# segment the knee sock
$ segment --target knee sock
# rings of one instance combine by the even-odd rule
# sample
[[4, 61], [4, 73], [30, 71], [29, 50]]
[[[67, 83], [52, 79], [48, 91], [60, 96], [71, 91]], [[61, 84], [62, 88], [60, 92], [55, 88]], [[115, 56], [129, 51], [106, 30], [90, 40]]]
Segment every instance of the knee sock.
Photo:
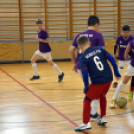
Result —
[[94, 115], [97, 113], [98, 103], [99, 105], [99, 100], [93, 100], [92, 103], [91, 110], [91, 114]]
[[90, 120], [90, 109], [91, 101], [86, 99], [83, 101], [83, 123], [87, 124]]
[[62, 72], [55, 63], [53, 66], [53, 67], [57, 72], [59, 76], [60, 74], [61, 76]]
[[37, 64], [36, 63], [32, 63], [32, 67], [34, 72], [34, 76], [38, 76]]
[[122, 81], [121, 81], [118, 86], [116, 90], [115, 91], [113, 99], [117, 99], [118, 96], [120, 92], [123, 88], [125, 85]]
[[101, 118], [106, 115], [106, 113], [107, 101], [106, 96], [101, 96], [100, 99], [100, 104], [101, 116], [100, 115]]
[[131, 79], [131, 84], [130, 91], [134, 91], [134, 75]]

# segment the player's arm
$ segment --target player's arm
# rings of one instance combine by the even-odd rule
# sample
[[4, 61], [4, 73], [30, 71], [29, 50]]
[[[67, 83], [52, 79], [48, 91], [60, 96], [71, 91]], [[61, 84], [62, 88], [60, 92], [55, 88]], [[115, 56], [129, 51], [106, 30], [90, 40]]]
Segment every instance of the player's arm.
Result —
[[83, 58], [81, 58], [80, 61], [80, 63], [82, 74], [84, 85], [84, 91], [82, 91], [86, 94], [89, 88], [89, 81], [88, 68], [86, 62], [87, 61]]
[[98, 46], [102, 46], [104, 49], [105, 47], [104, 39], [101, 33], [99, 33], [98, 40]]
[[46, 39], [41, 39], [37, 37], [36, 40], [40, 42], [47, 43], [49, 44], [50, 43], [50, 39], [48, 34], [45, 30], [43, 33], [43, 37]]
[[50, 39], [49, 38], [45, 39], [41, 39], [37, 38], [35, 39], [40, 42], [47, 43], [49, 44], [50, 43]]
[[72, 46], [70, 46], [69, 50], [69, 54], [71, 59], [74, 65], [75, 63], [76, 65], [75, 55], [76, 47]]
[[108, 60], [111, 64], [113, 66], [114, 74], [117, 78], [118, 80], [120, 76], [121, 78], [121, 76], [118, 70], [118, 67], [114, 58], [110, 53], [103, 49], [102, 50], [103, 52], [105, 57], [107, 58], [105, 59], [109, 59]]
[[125, 52], [125, 60], [127, 60], [131, 58], [130, 54], [131, 50], [131, 41], [129, 45], [128, 44]]
[[114, 58], [116, 59], [117, 58], [116, 53], [118, 48], [119, 40], [120, 39], [117, 39], [115, 44], [114, 47]]
[[118, 79], [120, 79], [121, 76], [119, 72], [118, 67], [114, 58], [111, 54], [108, 54], [106, 58], [107, 58], [112, 65], [113, 66], [114, 74], [117, 78]]
[[77, 48], [77, 36], [79, 35], [77, 35], [69, 49], [69, 53], [71, 60], [73, 63], [74, 64], [73, 69], [76, 73], [77, 72], [76, 61], [75, 56], [75, 52]]
[[119, 46], [115, 44], [114, 47], [114, 57], [116, 60], [116, 54], [118, 47]]

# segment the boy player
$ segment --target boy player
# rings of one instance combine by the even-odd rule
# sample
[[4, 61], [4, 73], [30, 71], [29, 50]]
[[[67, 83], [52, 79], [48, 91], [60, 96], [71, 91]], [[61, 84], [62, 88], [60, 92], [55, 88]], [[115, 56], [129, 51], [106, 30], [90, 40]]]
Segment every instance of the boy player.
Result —
[[39, 43], [39, 50], [36, 51], [33, 56], [31, 60], [32, 67], [34, 72], [34, 76], [29, 80], [35, 80], [40, 78], [39, 74], [38, 73], [36, 61], [41, 57], [45, 58], [49, 64], [53, 67], [58, 74], [58, 82], [61, 82], [63, 80], [64, 74], [59, 68], [52, 60], [51, 53], [51, 49], [49, 44], [50, 42], [49, 36], [47, 32], [43, 29], [43, 21], [40, 19], [39, 18], [36, 22], [36, 24], [38, 31], [38, 37], [36, 39]]
[[[103, 37], [101, 33], [97, 32], [99, 29], [100, 21], [98, 17], [94, 15], [93, 15], [89, 17], [88, 20], [88, 29], [81, 33], [77, 35], [72, 44], [70, 47], [69, 51], [71, 59], [74, 64], [74, 65], [73, 69], [76, 73], [77, 71], [82, 78], [82, 74], [80, 68], [80, 63], [79, 61], [82, 54], [82, 52], [78, 47], [77, 38], [83, 36], [87, 36], [89, 39], [91, 43], [91, 46], [100, 46], [105, 47], [104, 41]], [[98, 116], [97, 110], [99, 102], [99, 100], [94, 100], [92, 103], [92, 109], [91, 116], [92, 120], [96, 120], [97, 119], [99, 115]], [[75, 60], [75, 52], [77, 49], [77, 57]]]
[[[118, 80], [120, 76], [121, 77], [118, 71], [118, 68], [113, 56], [106, 51], [106, 50], [101, 47], [90, 47], [90, 43], [88, 37], [84, 36], [77, 38], [77, 42], [79, 47], [82, 51], [83, 53], [80, 59], [80, 64], [83, 77], [84, 87], [85, 98], [83, 104], [83, 124], [80, 126], [75, 128], [75, 131], [83, 131], [89, 129], [91, 129], [90, 120], [90, 105], [92, 101], [92, 100], [99, 99], [100, 99], [100, 104], [101, 114], [100, 119], [98, 122], [99, 125], [104, 125], [107, 123], [106, 118], [106, 103], [107, 105], [106, 95], [110, 87], [113, 77], [112, 72], [108, 63], [107, 60], [108, 59], [111, 63], [114, 69], [114, 73]], [[88, 75], [89, 76], [90, 76], [92, 83], [93, 84], [89, 85]]]
[[[130, 57], [129, 53], [131, 49], [132, 50], [131, 57], [131, 62], [128, 67], [124, 77], [122, 81], [120, 83], [115, 91], [115, 92], [110, 105], [111, 108], [115, 108], [115, 102], [120, 92], [128, 82], [131, 78], [133, 75], [134, 77], [134, 38], [129, 44], [126, 49], [125, 54], [125, 60], [128, 60]], [[134, 85], [133, 81], [134, 82], [133, 78], [132, 77], [131, 87], [132, 93], [131, 98], [127, 98], [130, 100], [134, 99], [133, 98]]]
[[[119, 36], [114, 47], [114, 56], [116, 59], [116, 52], [119, 45], [119, 71], [121, 74], [122, 68], [123, 70], [125, 65], [128, 66], [130, 62], [130, 59], [126, 60], [124, 58], [125, 51], [127, 46], [132, 39], [133, 41], [133, 36], [130, 35], [130, 27], [128, 25], [124, 25], [122, 28], [122, 35]], [[113, 88], [116, 88], [118, 84], [118, 81], [117, 78], [113, 84]]]

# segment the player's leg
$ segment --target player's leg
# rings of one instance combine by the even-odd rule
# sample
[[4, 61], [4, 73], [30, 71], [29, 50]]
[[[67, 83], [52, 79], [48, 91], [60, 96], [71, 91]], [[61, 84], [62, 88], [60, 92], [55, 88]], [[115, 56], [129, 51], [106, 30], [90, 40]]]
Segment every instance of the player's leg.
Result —
[[91, 99], [90, 99], [87, 97], [86, 96], [83, 102], [83, 121], [82, 125], [79, 126], [75, 128], [75, 131], [83, 131], [89, 129], [91, 129], [90, 118], [90, 111]]
[[128, 82], [133, 75], [134, 77], [134, 68], [130, 65], [129, 65], [126, 72], [124, 77], [122, 81], [120, 83], [115, 91], [113, 98], [110, 105], [111, 108], [115, 108], [115, 101], [117, 98], [120, 92]]
[[[99, 114], [97, 112], [98, 107], [99, 103], [99, 99], [97, 100], [93, 100], [92, 103], [91, 108], [91, 112], [90, 116], [92, 121], [95, 120], [97, 120], [99, 118]], [[81, 78], [82, 78], [82, 75], [81, 70], [77, 70], [77, 71]], [[91, 85], [91, 81], [89, 76], [89, 82]]]
[[[126, 63], [125, 61], [119, 61], [119, 68], [118, 68], [120, 75], [122, 71], [123, 70]], [[118, 80], [116, 78], [115, 81], [113, 84], [113, 88], [117, 88], [118, 84]]]
[[31, 78], [29, 79], [32, 80], [39, 79], [40, 77], [38, 73], [38, 71], [36, 61], [40, 58], [40, 54], [39, 49], [38, 52], [37, 50], [33, 56], [32, 55], [31, 62], [34, 73], [34, 76]]
[[79, 126], [75, 128], [75, 131], [83, 131], [89, 129], [91, 129], [90, 118], [90, 109], [91, 103], [93, 99], [92, 98], [96, 99], [95, 98], [96, 94], [94, 94], [96, 89], [95, 90], [94, 85], [91, 84], [89, 88], [91, 89], [87, 91], [86, 96], [84, 99], [83, 104], [83, 121], [82, 125]]
[[102, 92], [100, 99], [100, 107], [101, 113], [100, 120], [98, 122], [99, 125], [105, 125], [107, 123], [106, 116], [106, 112], [107, 102], [106, 95], [108, 91], [110, 88], [111, 82], [106, 84], [105, 85], [104, 90]]
[[131, 60], [127, 60], [129, 61], [124, 61], [127, 63], [125, 64], [127, 68], [128, 68], [128, 67], [131, 62]]
[[[91, 129], [90, 120], [90, 107], [92, 100], [100, 98], [101, 94], [102, 95], [104, 96], [101, 98], [101, 110], [104, 110], [102, 111], [101, 112], [101, 117], [103, 117], [99, 120], [98, 124], [102, 125], [103, 123], [104, 125], [104, 121], [106, 123], [104, 119], [106, 114], [106, 99], [105, 96], [107, 92], [108, 91], [111, 84], [111, 82], [106, 84], [93, 85], [91, 84], [88, 91], [87, 90], [86, 96], [83, 103], [83, 124], [80, 126], [75, 128], [75, 131], [82, 131], [87, 129]], [[104, 105], [105, 103], [105, 106], [102, 107], [102, 105]]]
[[53, 68], [54, 70], [55, 68], [55, 70], [58, 74], [58, 82], [61, 82], [63, 80], [64, 74], [59, 68], [57, 65], [57, 64], [54, 63], [51, 56], [51, 55], [50, 51], [49, 53], [45, 53], [43, 56], [47, 61]]
[[[128, 94], [128, 99], [130, 102], [133, 98], [134, 86], [134, 75], [131, 79], [131, 83], [130, 90]], [[127, 61], [126, 62], [126, 67], [128, 67], [128, 65], [129, 65], [131, 61], [129, 60]]]
[[130, 102], [133, 98], [134, 86], [134, 75], [131, 79], [131, 83], [130, 90], [128, 94], [128, 99]]

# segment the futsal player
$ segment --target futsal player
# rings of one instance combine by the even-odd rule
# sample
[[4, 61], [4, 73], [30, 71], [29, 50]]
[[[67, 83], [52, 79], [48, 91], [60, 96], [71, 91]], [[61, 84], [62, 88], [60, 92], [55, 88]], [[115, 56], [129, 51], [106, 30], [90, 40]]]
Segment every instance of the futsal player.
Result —
[[129, 101], [133, 100], [134, 87], [134, 76], [132, 76], [131, 81], [130, 92], [129, 90], [128, 99]]
[[[130, 26], [126, 25], [125, 24], [122, 28], [122, 35], [119, 36], [115, 44], [114, 49], [114, 56], [116, 60], [117, 55], [116, 57], [116, 52], [119, 45], [119, 70], [120, 74], [121, 72], [124, 68], [125, 65], [128, 66], [130, 62], [130, 59], [126, 60], [124, 58], [124, 54], [127, 46], [132, 39], [133, 41], [133, 37], [134, 36], [130, 35]], [[118, 85], [118, 81], [117, 78], [113, 84], [113, 88], [116, 88]]]
[[[131, 41], [130, 42], [126, 49], [125, 54], [125, 60], [128, 60], [130, 57], [129, 53], [131, 49], [132, 50], [131, 57], [131, 62], [128, 67], [124, 77], [122, 81], [120, 83], [115, 91], [114, 95], [111, 102], [110, 107], [113, 108], [115, 107], [115, 102], [120, 92], [128, 82], [133, 75], [134, 77], [134, 39]], [[134, 88], [133, 86], [134, 86], [132, 82], [132, 86], [131, 84], [132, 88], [132, 92]], [[133, 82], [133, 80], [131, 81]]]
[[40, 78], [39, 74], [38, 73], [36, 61], [41, 57], [45, 58], [49, 64], [54, 68], [52, 69], [55, 69], [58, 74], [58, 82], [61, 82], [63, 80], [64, 74], [59, 68], [53, 61], [51, 55], [51, 49], [49, 44], [50, 42], [49, 36], [47, 32], [43, 29], [43, 21], [40, 19], [39, 18], [36, 22], [36, 24], [38, 31], [38, 37], [36, 39], [39, 43], [39, 50], [36, 51], [33, 56], [31, 60], [32, 67], [34, 72], [34, 76], [29, 80], [35, 80]]
[[[110, 61], [114, 69], [115, 78], [116, 76], [118, 80], [120, 76], [116, 62], [113, 56], [107, 52], [104, 48], [100, 47], [90, 47], [89, 37], [84, 36], [77, 38], [77, 41], [79, 49], [81, 49], [83, 53], [80, 59], [80, 63], [83, 79], [84, 85], [85, 87], [84, 88], [85, 98], [83, 104], [83, 124], [80, 126], [75, 128], [75, 131], [83, 131], [89, 129], [91, 129], [90, 118], [90, 106], [91, 102], [95, 99], [100, 99], [100, 106], [101, 114], [100, 119], [98, 122], [99, 125], [104, 125], [107, 123], [106, 116], [106, 108], [107, 102], [106, 95], [110, 87], [111, 83], [113, 79], [113, 75], [110, 67], [107, 61], [107, 59]], [[88, 75], [90, 76], [92, 83], [93, 84], [89, 85], [89, 79]]]
[[[77, 71], [82, 78], [82, 73], [81, 73], [79, 60], [82, 54], [82, 51], [78, 48], [77, 39], [79, 37], [83, 36], [87, 36], [89, 39], [91, 43], [91, 46], [100, 46], [105, 47], [104, 41], [103, 37], [101, 33], [97, 32], [99, 29], [100, 21], [98, 17], [94, 15], [93, 15], [89, 17], [88, 20], [88, 29], [85, 31], [77, 35], [72, 44], [70, 47], [69, 51], [71, 59], [74, 65], [73, 69], [76, 73]], [[99, 104], [99, 100], [95, 100], [92, 102], [92, 106], [91, 110], [92, 109], [91, 113], [90, 117], [91, 115], [92, 120], [96, 120], [99, 116], [97, 112], [98, 104]], [[75, 58], [75, 52], [77, 49], [77, 58]]]

